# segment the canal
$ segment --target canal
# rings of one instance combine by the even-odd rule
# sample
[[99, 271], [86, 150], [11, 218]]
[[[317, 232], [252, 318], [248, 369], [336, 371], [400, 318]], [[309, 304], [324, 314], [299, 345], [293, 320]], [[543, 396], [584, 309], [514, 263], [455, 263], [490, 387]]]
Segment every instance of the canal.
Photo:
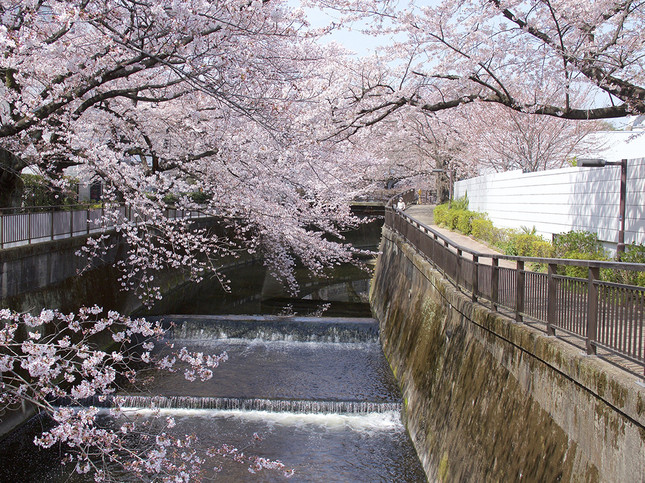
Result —
[[[140, 372], [138, 382], [125, 388], [116, 396], [129, 411], [145, 420], [156, 414], [175, 418], [175, 435], [194, 434], [203, 447], [235, 446], [257, 456], [281, 461], [293, 474], [289, 481], [387, 481], [408, 482], [425, 481], [425, 476], [402, 422], [402, 397], [379, 344], [378, 327], [367, 304], [370, 273], [353, 266], [339, 266], [322, 278], [309, 276], [303, 269], [297, 273], [302, 292], [295, 296], [286, 292], [258, 261], [250, 261], [228, 270], [231, 286], [227, 293], [215, 279], [208, 279], [197, 285], [186, 285], [169, 294], [145, 315], [173, 323], [166, 334], [169, 344], [209, 354], [227, 353], [229, 359], [218, 367], [212, 380], [188, 382], [179, 374]], [[1, 481], [88, 481], [89, 477], [71, 474], [73, 468], [60, 464], [60, 448], [37, 449], [30, 441], [48, 421], [36, 418], [1, 441], [0, 474]], [[203, 474], [204, 481], [285, 481], [283, 473], [266, 470], [253, 475], [245, 465], [230, 460], [221, 461], [217, 470]], [[354, 244], [375, 250], [381, 233], [378, 222], [354, 235]], [[110, 426], [121, 424], [106, 413], [101, 423]], [[129, 474], [120, 474], [119, 481], [129, 481]], [[369, 267], [375, 260], [367, 258], [362, 261]]]

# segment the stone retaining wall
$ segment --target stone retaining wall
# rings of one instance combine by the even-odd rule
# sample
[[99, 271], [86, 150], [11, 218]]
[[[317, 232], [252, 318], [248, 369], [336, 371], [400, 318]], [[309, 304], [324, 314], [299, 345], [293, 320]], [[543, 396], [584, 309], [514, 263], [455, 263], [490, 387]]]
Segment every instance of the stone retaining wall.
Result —
[[380, 335], [384, 351], [403, 391], [407, 427], [430, 481], [606, 481], [645, 482], [645, 388], [639, 379], [544, 333], [515, 322], [471, 301], [450, 284], [410, 245], [389, 228], [385, 229], [370, 298], [374, 314], [380, 322]]

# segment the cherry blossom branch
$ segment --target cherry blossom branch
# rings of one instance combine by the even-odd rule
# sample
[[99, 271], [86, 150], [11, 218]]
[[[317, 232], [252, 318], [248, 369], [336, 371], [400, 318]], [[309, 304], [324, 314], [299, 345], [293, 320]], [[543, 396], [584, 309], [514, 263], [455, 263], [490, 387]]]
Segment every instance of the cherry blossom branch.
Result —
[[50, 417], [50, 423], [34, 441], [36, 445], [47, 448], [59, 443], [66, 450], [66, 461], [75, 463], [75, 472], [92, 473], [96, 481], [117, 481], [113, 476], [120, 468], [142, 477], [150, 477], [165, 481], [191, 481], [201, 474], [209, 457], [237, 455], [232, 459], [250, 464], [250, 471], [269, 469], [290, 473], [282, 463], [254, 457], [246, 458], [232, 447], [225, 452], [210, 448], [200, 451], [197, 439], [193, 436], [177, 437], [169, 434], [175, 423], [171, 417], [162, 419], [158, 413], [154, 418], [144, 420], [123, 410], [117, 398], [111, 400], [118, 404], [109, 412], [115, 425], [105, 425], [99, 421], [99, 407], [84, 405], [84, 401], [96, 398], [101, 401], [118, 390], [120, 381], [135, 381], [135, 369], [148, 365], [170, 372], [183, 371], [186, 380], [209, 380], [214, 369], [227, 360], [227, 354], [213, 355], [188, 351], [184, 348], [173, 351], [156, 352], [155, 347], [161, 343], [164, 331], [160, 323], [126, 317], [112, 311], [105, 314], [100, 307], [81, 308], [77, 313], [65, 314], [51, 310], [43, 310], [39, 315], [21, 314], [5, 309], [0, 310], [0, 410], [4, 412], [24, 403], [30, 403]]

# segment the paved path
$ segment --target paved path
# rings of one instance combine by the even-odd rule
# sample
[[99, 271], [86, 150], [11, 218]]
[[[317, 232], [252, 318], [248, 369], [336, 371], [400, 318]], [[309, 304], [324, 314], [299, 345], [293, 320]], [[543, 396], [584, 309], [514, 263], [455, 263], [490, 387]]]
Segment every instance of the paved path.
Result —
[[[429, 226], [456, 244], [476, 252], [501, 255], [502, 253], [482, 243], [477, 241], [470, 237], [438, 226], [434, 224], [433, 213], [435, 205], [412, 205], [405, 209], [405, 213], [419, 222]], [[516, 263], [508, 260], [500, 260], [499, 265], [505, 267], [512, 268], [516, 268]], [[490, 265], [491, 261], [489, 258], [482, 258], [481, 263]]]

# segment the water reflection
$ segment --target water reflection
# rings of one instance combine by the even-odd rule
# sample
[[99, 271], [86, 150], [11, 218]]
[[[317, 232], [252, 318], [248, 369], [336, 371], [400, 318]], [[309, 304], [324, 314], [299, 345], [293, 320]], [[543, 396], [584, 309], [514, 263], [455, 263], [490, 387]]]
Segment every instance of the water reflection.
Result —
[[[371, 317], [368, 300], [369, 284], [376, 257], [363, 257], [360, 261], [361, 266], [347, 264], [329, 269], [320, 277], [313, 276], [303, 267], [296, 268], [294, 274], [299, 286], [298, 295], [290, 294], [281, 282], [275, 279], [263, 265], [261, 260], [250, 259], [231, 262], [222, 272], [230, 279], [230, 290], [225, 290], [216, 278], [207, 278], [198, 284], [190, 283], [179, 287], [169, 293], [151, 309], [141, 311], [139, 315], [184, 314], [259, 314], [364, 317]], [[348, 241], [363, 249], [376, 251], [380, 240], [382, 220], [376, 220], [355, 232], [347, 234]]]

